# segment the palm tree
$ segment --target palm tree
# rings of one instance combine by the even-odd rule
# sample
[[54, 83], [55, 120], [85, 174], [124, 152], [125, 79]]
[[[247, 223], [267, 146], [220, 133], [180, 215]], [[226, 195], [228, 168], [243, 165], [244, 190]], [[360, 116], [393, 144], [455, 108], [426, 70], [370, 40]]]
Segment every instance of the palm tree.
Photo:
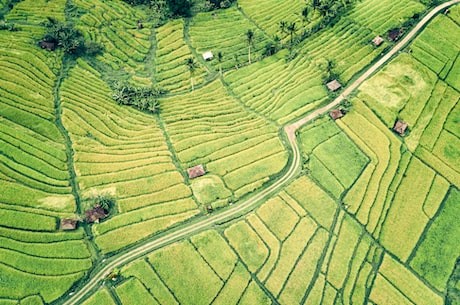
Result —
[[186, 63], [189, 69], [190, 74], [190, 78], [192, 91], [194, 91], [193, 76], [195, 72], [196, 66], [195, 62], [193, 57], [189, 57], [191, 58], [186, 59]]
[[302, 11], [303, 20], [304, 22], [308, 22], [309, 18], [308, 17], [310, 13], [311, 9], [310, 5], [306, 5]]
[[293, 23], [289, 24], [288, 28], [287, 28], [290, 34], [290, 41], [292, 47], [293, 41], [293, 36], [295, 33], [297, 29], [296, 27], [296, 23], [295, 22], [291, 22]]
[[235, 66], [236, 70], [238, 70], [239, 63], [239, 59], [238, 54], [234, 54]]
[[286, 31], [287, 26], [287, 22], [285, 21], [280, 21], [280, 28], [282, 33], [285, 33]]
[[160, 111], [160, 105], [157, 99], [151, 99], [148, 101], [148, 105], [147, 110], [151, 111], [153, 113], [159, 113]]
[[223, 54], [220, 50], [217, 54], [217, 58], [219, 63], [219, 72], [221, 76], [222, 74], [222, 66]]
[[250, 54], [251, 46], [253, 43], [254, 36], [254, 32], [250, 29], [246, 32], [248, 47], [248, 60], [250, 65], [251, 63], [251, 58]]

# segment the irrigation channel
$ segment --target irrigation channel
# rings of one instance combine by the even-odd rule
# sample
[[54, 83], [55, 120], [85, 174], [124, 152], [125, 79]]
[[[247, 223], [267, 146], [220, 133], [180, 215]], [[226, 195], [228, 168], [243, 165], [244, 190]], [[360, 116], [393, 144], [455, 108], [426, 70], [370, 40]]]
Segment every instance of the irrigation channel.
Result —
[[291, 124], [283, 127], [286, 134], [293, 153], [292, 162], [287, 171], [279, 180], [245, 201], [238, 203], [222, 212], [205, 218], [197, 222], [188, 224], [156, 239], [130, 250], [129, 252], [121, 253], [108, 260], [105, 265], [96, 273], [92, 277], [80, 290], [73, 293], [63, 304], [68, 305], [73, 305], [77, 304], [103, 280], [107, 274], [113, 269], [121, 266], [156, 249], [171, 243], [185, 238], [202, 230], [236, 217], [249, 210], [262, 200], [278, 191], [283, 187], [294, 177], [300, 166], [301, 158], [299, 148], [296, 141], [296, 131], [302, 126], [308, 122], [325, 113], [336, 106], [341, 102], [360, 85], [413, 39], [426, 24], [437, 14], [444, 9], [455, 4], [460, 3], [460, 0], [453, 0], [442, 4], [434, 8], [397, 44], [385, 55], [368, 69], [357, 79], [344, 90], [334, 101]]

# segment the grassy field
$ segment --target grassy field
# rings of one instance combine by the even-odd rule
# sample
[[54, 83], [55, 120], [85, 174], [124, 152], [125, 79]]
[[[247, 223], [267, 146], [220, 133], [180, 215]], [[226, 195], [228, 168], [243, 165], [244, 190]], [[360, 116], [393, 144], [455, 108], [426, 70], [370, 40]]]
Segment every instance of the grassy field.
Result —
[[[86, 201], [96, 194], [108, 194], [116, 200], [116, 215], [103, 223], [93, 226], [93, 232], [96, 237], [96, 242], [103, 252], [112, 252], [142, 239], [199, 213], [196, 203], [190, 198], [191, 192], [179, 170], [174, 164], [165, 139], [159, 126], [154, 117], [117, 105], [110, 98], [110, 89], [91, 72], [77, 65], [70, 72], [69, 76], [62, 85], [61, 96], [63, 107], [63, 121], [71, 136], [75, 153], [75, 165], [82, 198]], [[87, 203], [85, 208], [90, 208]]]
[[[317, 21], [302, 20], [303, 1], [241, 0], [229, 8], [160, 22], [149, 7], [132, 7], [124, 1], [0, 1], [0, 12], [7, 24], [15, 23], [19, 31], [0, 29], [0, 304], [50, 304], [76, 290], [75, 284], [88, 276], [93, 267], [112, 255], [116, 255], [194, 217], [213, 217], [214, 210], [238, 203], [280, 177], [289, 160], [289, 152], [279, 132], [284, 125], [311, 112], [341, 93], [328, 93], [324, 80], [335, 77], [345, 86], [392, 45], [385, 34], [411, 18], [415, 21], [425, 13], [426, 6], [415, 0], [361, 0], [334, 25], [325, 28], [301, 41], [301, 35]], [[352, 97], [344, 118], [334, 121], [325, 116], [308, 124], [297, 133], [303, 162], [301, 171], [288, 185], [243, 216], [154, 251], [123, 266], [117, 281], [102, 281], [98, 290], [81, 304], [375, 304], [443, 304], [448, 292], [456, 294], [453, 271], [460, 250], [456, 242], [460, 177], [459, 154], [459, 35], [460, 5], [437, 16], [405, 50], [363, 84]], [[98, 43], [103, 51], [94, 57], [64, 54], [61, 48], [52, 53], [38, 47], [48, 17], [74, 23], [86, 40]], [[167, 92], [158, 99], [160, 110], [156, 115], [114, 103], [111, 86], [115, 80], [146, 87], [155, 86]], [[109, 218], [92, 225], [82, 223], [85, 211], [93, 206], [92, 197], [103, 194], [114, 199]], [[410, 124], [406, 136], [400, 136], [390, 130], [397, 118]], [[82, 221], [75, 231], [63, 231], [58, 227], [64, 217]], [[206, 175], [193, 179], [188, 177], [187, 168], [203, 164]], [[280, 29], [280, 21], [297, 23], [291, 49], [289, 32]], [[263, 55], [268, 44], [284, 48], [271, 57]], [[250, 64], [246, 31], [254, 30]], [[375, 47], [370, 42], [377, 34], [385, 39], [383, 46]], [[212, 50], [215, 59], [206, 62], [201, 54]], [[185, 61], [192, 58], [196, 68], [191, 72]], [[216, 56], [220, 51], [223, 55], [221, 64]]]
[[[161, 116], [173, 147], [183, 168], [188, 168], [202, 163], [212, 177], [220, 178], [222, 182], [217, 182], [217, 199], [228, 199], [231, 191], [233, 198], [238, 198], [258, 188], [272, 176], [281, 171], [287, 162], [287, 153], [278, 137], [277, 129], [255, 113], [247, 110], [228, 94], [220, 82], [215, 81], [204, 87], [183, 95], [179, 104], [175, 97], [160, 99], [163, 109]], [[206, 198], [201, 198], [202, 202], [206, 202]], [[194, 182], [195, 190], [198, 186]]]

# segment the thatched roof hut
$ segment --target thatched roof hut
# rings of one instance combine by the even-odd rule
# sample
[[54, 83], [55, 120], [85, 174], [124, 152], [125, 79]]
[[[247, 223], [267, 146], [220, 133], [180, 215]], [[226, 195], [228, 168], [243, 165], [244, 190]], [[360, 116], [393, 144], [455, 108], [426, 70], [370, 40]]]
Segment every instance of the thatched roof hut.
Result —
[[206, 172], [203, 166], [204, 165], [198, 165], [191, 168], [187, 169], [187, 172], [190, 179], [197, 178], [195, 177], [203, 176]]
[[326, 84], [326, 85], [331, 92], [337, 91], [338, 90], [342, 87], [340, 83], [336, 80], [333, 80]]
[[329, 112], [330, 116], [333, 120], [334, 120], [338, 119], [344, 116], [344, 113], [339, 109], [335, 109]]
[[43, 49], [45, 49], [49, 51], [54, 51], [56, 49], [57, 45], [55, 42], [40, 41], [39, 44], [39, 46]]
[[108, 213], [105, 209], [100, 206], [95, 206], [93, 209], [89, 210], [88, 209], [85, 213], [86, 222], [89, 223], [97, 222], [96, 223], [100, 222], [98, 221], [107, 217]]
[[408, 126], [409, 125], [405, 122], [401, 120], [397, 120], [393, 128], [393, 130], [402, 136], [404, 136], [405, 133]]
[[213, 53], [210, 51], [208, 51], [204, 53], [203, 52], [202, 56], [204, 60], [209, 61], [213, 59]]
[[60, 223], [60, 229], [63, 230], [75, 230], [77, 227], [78, 221], [73, 219], [62, 219]]
[[384, 41], [382, 37], [378, 36], [376, 36], [372, 41], [372, 43], [376, 46], [380, 46]]

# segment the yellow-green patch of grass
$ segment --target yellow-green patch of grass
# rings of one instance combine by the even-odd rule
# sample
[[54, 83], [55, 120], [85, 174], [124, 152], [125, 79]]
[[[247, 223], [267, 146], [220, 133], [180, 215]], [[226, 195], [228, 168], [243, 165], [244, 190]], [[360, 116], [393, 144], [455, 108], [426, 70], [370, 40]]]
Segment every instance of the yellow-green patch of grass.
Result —
[[286, 188], [286, 192], [300, 204], [304, 208], [309, 212], [316, 221], [327, 229], [332, 225], [333, 218], [335, 214], [337, 206], [333, 200], [320, 188], [308, 178], [306, 176], [302, 176], [293, 182]]
[[108, 291], [107, 289], [100, 289], [82, 303], [82, 305], [114, 305], [116, 304], [112, 297]]
[[257, 275], [260, 280], [264, 281], [270, 272], [273, 268], [278, 258], [280, 249], [280, 242], [275, 236], [266, 226], [260, 219], [257, 215], [251, 213], [247, 218], [250, 224], [254, 229], [261, 237], [266, 244], [269, 248], [269, 256], [259, 271]]
[[308, 286], [312, 280], [316, 270], [319, 259], [320, 259], [327, 241], [328, 235], [326, 231], [322, 229], [319, 229], [312, 242], [295, 266], [292, 273], [291, 273], [285, 286], [279, 298], [280, 302], [283, 304], [300, 304], [303, 297]]
[[328, 281], [335, 287], [339, 289], [343, 287], [346, 276], [349, 262], [352, 258], [354, 249], [359, 241], [362, 231], [358, 224], [349, 217], [346, 216], [343, 220], [339, 235], [334, 248], [331, 259], [329, 261], [329, 265], [327, 275]]
[[423, 210], [426, 215], [430, 218], [434, 217], [434, 216], [438, 209], [448, 190], [450, 185], [448, 181], [441, 176], [437, 174], [432, 184], [429, 192], [423, 205]]
[[246, 288], [250, 280], [250, 274], [240, 262], [235, 267], [230, 277], [226, 282], [223, 288], [219, 293], [219, 294], [212, 304], [217, 305], [227, 305], [238, 304], [238, 301]]
[[370, 299], [373, 303], [377, 304], [396, 305], [413, 305], [413, 303], [409, 300], [400, 292], [398, 288], [393, 285], [386, 279], [380, 274], [378, 274], [373, 284], [372, 291], [371, 289]]
[[230, 275], [236, 263], [238, 258], [229, 246], [222, 237], [215, 231], [210, 230], [199, 234], [192, 237], [191, 241], [197, 250], [222, 279], [227, 279]]
[[209, 174], [202, 177], [195, 178], [191, 183], [191, 187], [194, 195], [201, 204], [205, 205], [210, 204], [218, 200], [227, 198], [232, 195], [231, 191], [227, 189], [223, 183], [222, 179], [215, 175]]
[[138, 279], [134, 278], [130, 278], [119, 285], [115, 289], [118, 296], [122, 303], [123, 304], [130, 304], [149, 305], [153, 305], [158, 304], [156, 300], [153, 297], [146, 289]]
[[429, 219], [423, 212], [423, 204], [430, 189], [435, 173], [417, 158], [412, 158], [411, 162], [395, 196], [384, 223], [380, 240], [385, 247], [404, 261], [408, 258], [412, 250], [416, 245]]
[[149, 256], [149, 260], [163, 280], [182, 304], [209, 304], [224, 284], [200, 256], [189, 242], [183, 242], [177, 243], [154, 252]]
[[139, 241], [142, 239], [154, 234], [171, 226], [179, 222], [183, 221], [192, 217], [199, 212], [195, 210], [180, 214], [151, 219], [150, 220], [134, 224], [110, 231], [103, 235], [97, 236], [95, 240], [98, 246], [103, 253], [107, 253], [115, 251]]
[[283, 243], [278, 261], [275, 268], [266, 282], [266, 287], [276, 296], [281, 290], [290, 273], [293, 269], [298, 258], [309, 241], [313, 237], [317, 227], [315, 223], [309, 218], [303, 218], [301, 220], [287, 240]]
[[414, 274], [401, 264], [399, 263], [388, 255], [385, 255], [382, 263], [378, 271], [390, 282], [396, 287], [410, 300], [415, 304], [419, 305], [440, 305], [444, 304], [443, 298], [428, 287]]
[[171, 294], [168, 289], [161, 280], [157, 274], [146, 260], [138, 260], [124, 267], [121, 272], [124, 277], [128, 277], [133, 276], [141, 280], [143, 284], [153, 292], [156, 299], [162, 304], [177, 304], [174, 298]]
[[241, 221], [231, 226], [224, 231], [225, 235], [228, 239], [231, 245], [236, 251], [243, 261], [247, 265], [250, 272], [255, 273], [263, 265], [267, 258], [269, 253], [267, 248], [261, 239], [257, 235], [254, 231], [247, 223]]
[[284, 241], [286, 237], [290, 234], [299, 220], [299, 216], [279, 197], [274, 198], [270, 199], [261, 207], [257, 210], [257, 214], [277, 237], [279, 240]]
[[256, 282], [252, 281], [251, 281], [249, 285], [240, 300], [238, 304], [239, 305], [252, 305], [256, 304], [261, 305], [267, 305], [272, 304], [271, 300], [270, 299], [257, 284]]

